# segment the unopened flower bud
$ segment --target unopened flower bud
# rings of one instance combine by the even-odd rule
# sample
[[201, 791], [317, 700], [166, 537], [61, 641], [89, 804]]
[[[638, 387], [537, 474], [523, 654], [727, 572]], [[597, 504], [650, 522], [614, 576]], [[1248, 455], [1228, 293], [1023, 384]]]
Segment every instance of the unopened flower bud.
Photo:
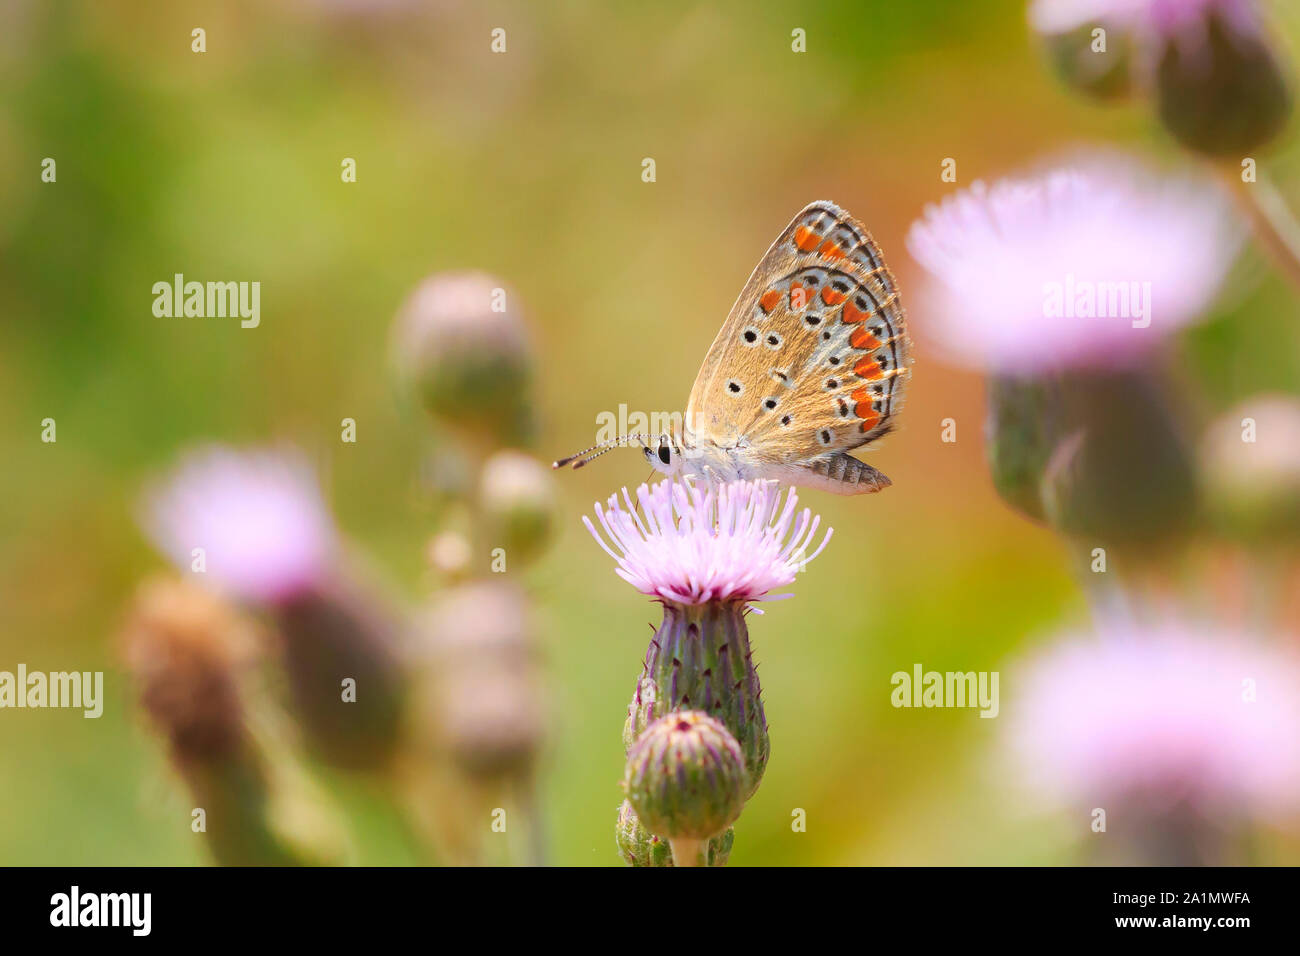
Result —
[[1053, 67], [1060, 77], [1074, 90], [1101, 100], [1118, 100], [1131, 95], [1134, 85], [1135, 38], [1127, 30], [1110, 28], [1094, 22], [1065, 31], [1044, 34], [1044, 42]]
[[406, 681], [402, 658], [402, 626], [400, 618], [373, 590], [364, 589], [352, 581], [339, 578], [301, 594], [272, 610], [283, 641], [284, 660], [295, 714], [303, 728], [307, 742], [322, 758], [348, 770], [385, 770], [400, 741], [407, 700]]
[[1201, 443], [1201, 472], [1205, 490], [1204, 503], [1215, 529], [1224, 536], [1251, 544], [1294, 544], [1300, 541], [1300, 402], [1292, 397], [1278, 395], [1255, 398], [1222, 415], [1208, 429]]
[[189, 789], [195, 808], [203, 813], [206, 843], [219, 865], [248, 865], [336, 864], [342, 862], [343, 848], [332, 819], [307, 791], [290, 783], [246, 721], [239, 690], [240, 671], [252, 661], [254, 646], [251, 624], [210, 591], [183, 580], [153, 579], [141, 587], [122, 635], [123, 657], [136, 680], [144, 709], [169, 742], [173, 765]]
[[624, 788], [633, 809], [649, 831], [670, 841], [677, 866], [698, 865], [705, 857], [705, 842], [725, 831], [738, 818], [743, 808], [748, 783], [744, 757], [735, 739], [720, 722], [698, 711], [677, 711], [652, 723], [633, 745], [625, 767]]
[[1156, 70], [1160, 120], [1184, 147], [1207, 156], [1241, 158], [1272, 140], [1285, 125], [1291, 112], [1292, 96], [1286, 72], [1256, 11], [1251, 4], [1227, 0], [1210, 4], [1202, 18], [1190, 19], [1170, 30]]
[[481, 443], [510, 444], [529, 441], [534, 430], [532, 397], [529, 387], [532, 371], [532, 352], [525, 325], [513, 295], [500, 280], [483, 273], [443, 273], [424, 280], [398, 312], [394, 333], [395, 356], [399, 373], [419, 396], [425, 408], [442, 424]]
[[481, 496], [483, 510], [489, 526], [490, 542], [494, 547], [503, 547], [510, 558], [517, 562], [525, 562], [540, 552], [550, 539], [554, 523], [554, 485], [551, 471], [532, 458], [519, 452], [507, 450], [494, 454], [485, 464], [482, 477]]
[[445, 593], [423, 621], [426, 661], [421, 714], [436, 741], [466, 773], [482, 778], [528, 775], [544, 737], [541, 696], [542, 688], [533, 636], [523, 595], [513, 586], [501, 581], [483, 581], [459, 586]]
[[445, 531], [437, 534], [429, 542], [427, 553], [430, 564], [441, 576], [454, 581], [463, 577], [469, 569], [472, 557], [471, 545], [465, 535], [452, 531]]
[[250, 660], [254, 644], [250, 625], [212, 592], [178, 579], [158, 578], [146, 582], [140, 589], [123, 633], [123, 654], [137, 681], [141, 702], [157, 728], [167, 736], [176, 759], [181, 763], [218, 759], [235, 753], [245, 744], [244, 714], [237, 687], [237, 671]]
[[1194, 465], [1182, 423], [1157, 379], [1137, 372], [1072, 374], [1062, 387], [1066, 406], [1062, 436], [1057, 443], [1043, 478], [1044, 513], [1051, 527], [1067, 535], [1148, 548], [1179, 539], [1192, 526], [1198, 501]]

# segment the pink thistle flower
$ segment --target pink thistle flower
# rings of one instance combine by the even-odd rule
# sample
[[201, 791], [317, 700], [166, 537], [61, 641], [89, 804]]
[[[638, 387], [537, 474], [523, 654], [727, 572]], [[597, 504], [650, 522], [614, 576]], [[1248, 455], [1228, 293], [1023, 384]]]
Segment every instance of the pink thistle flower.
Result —
[[1030, 663], [1020, 682], [1023, 689], [1012, 708], [1012, 745], [1030, 788], [1071, 805], [1106, 806], [1106, 801], [1139, 798], [1157, 812], [1185, 803], [1203, 814], [1239, 817], [1254, 812], [1283, 816], [1300, 806], [1300, 744], [1294, 730], [1300, 723], [1300, 666], [1293, 656], [1241, 641], [1236, 635], [1189, 630], [1168, 624], [1140, 632], [1112, 631], [1099, 637], [1074, 637], [1051, 648]]
[[1195, 320], [1210, 305], [1237, 251], [1241, 236], [1226, 198], [1210, 185], [1182, 177], [1157, 176], [1131, 160], [1104, 154], [1082, 157], [1073, 167], [987, 186], [980, 182], [928, 208], [908, 233], [908, 249], [933, 280], [920, 294], [925, 324], [920, 329], [948, 361], [999, 373], [1040, 373], [1071, 367], [1113, 369], [1131, 366], [1165, 336]]
[[1210, 16], [1218, 14], [1243, 33], [1254, 29], [1258, 23], [1258, 6], [1255, 0], [1034, 0], [1029, 9], [1030, 24], [1038, 31], [1049, 34], [1063, 33], [1087, 25], [1112, 25], [1146, 31], [1168, 37], [1190, 28], [1201, 29]]
[[663, 481], [651, 487], [643, 483], [636, 491], [636, 504], [626, 489], [608, 499], [607, 508], [596, 505], [596, 516], [605, 536], [584, 516], [584, 525], [617, 564], [616, 573], [642, 593], [687, 606], [733, 601], [748, 602], [769, 599], [771, 589], [791, 584], [802, 565], [819, 555], [832, 535], [829, 528], [813, 552], [809, 553], [821, 520], [808, 509], [796, 513], [798, 497], [792, 488], [783, 495], [774, 482], [758, 480], [698, 485], [689, 481]]
[[202, 548], [206, 576], [217, 586], [245, 600], [281, 605], [307, 592], [326, 577], [333, 564], [337, 545], [336, 532], [310, 466], [296, 452], [241, 452], [213, 445], [190, 453], [166, 480], [148, 494], [142, 523], [154, 544], [183, 570], [192, 569], [195, 548]]

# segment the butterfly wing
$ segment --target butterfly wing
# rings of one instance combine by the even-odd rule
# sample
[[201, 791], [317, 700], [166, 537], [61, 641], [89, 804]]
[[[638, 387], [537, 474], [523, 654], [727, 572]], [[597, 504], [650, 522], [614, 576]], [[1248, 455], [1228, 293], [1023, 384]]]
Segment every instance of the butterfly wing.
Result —
[[745, 447], [753, 460], [776, 465], [795, 465], [861, 446], [889, 432], [899, 411], [910, 368], [910, 343], [895, 281], [872, 237], [860, 223], [831, 202], [812, 202], [795, 217], [760, 260], [708, 352], [691, 393], [686, 419], [697, 439], [710, 440], [725, 448]]

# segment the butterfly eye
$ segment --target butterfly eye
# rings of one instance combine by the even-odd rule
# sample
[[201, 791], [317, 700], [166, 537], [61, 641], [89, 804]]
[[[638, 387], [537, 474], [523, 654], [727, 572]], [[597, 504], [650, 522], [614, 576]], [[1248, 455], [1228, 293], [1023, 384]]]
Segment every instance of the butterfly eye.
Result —
[[777, 407], [778, 401], [775, 397], [767, 397], [763, 403], [763, 407], [768, 410], [773, 410]]
[[782, 426], [789, 426], [792, 421], [792, 417], [787, 414], [782, 417], [780, 421]]
[[758, 338], [758, 333], [756, 329], [751, 328], [745, 330], [742, 336], [743, 339], [747, 344], [752, 345], [756, 343]]
[[820, 430], [819, 437], [820, 443], [824, 446], [829, 446], [831, 439], [831, 432], [826, 429]]
[[822, 317], [819, 315], [810, 314], [805, 316], [804, 320], [809, 327], [815, 327], [821, 323]]
[[769, 347], [774, 349], [779, 348], [782, 343], [782, 339], [780, 335], [776, 333], [771, 333], [766, 338], [766, 343]]
[[671, 463], [671, 450], [667, 444], [664, 444], [659, 447], [658, 455], [662, 463], [666, 465]]
[[732, 394], [740, 394], [743, 390], [742, 384], [737, 380], [728, 380], [727, 387]]

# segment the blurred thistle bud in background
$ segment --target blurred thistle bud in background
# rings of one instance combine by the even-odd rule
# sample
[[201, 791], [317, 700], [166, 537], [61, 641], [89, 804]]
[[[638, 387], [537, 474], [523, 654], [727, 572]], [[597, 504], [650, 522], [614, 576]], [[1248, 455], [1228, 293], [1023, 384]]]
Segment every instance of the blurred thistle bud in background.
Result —
[[1185, 148], [1206, 156], [1239, 158], [1266, 144], [1285, 126], [1292, 109], [1292, 93], [1275, 34], [1267, 26], [1264, 5], [1256, 0], [1034, 0], [1029, 9], [1030, 24], [1042, 35], [1054, 64], [1072, 88], [1107, 100], [1135, 90], [1154, 97], [1162, 124]]
[[1275, 40], [1264, 24], [1259, 5], [1252, 0], [1163, 0], [1153, 3], [1156, 25], [1163, 41], [1157, 72], [1158, 110], [1164, 126], [1187, 149], [1208, 156], [1238, 159], [1270, 142], [1288, 122], [1292, 107], [1292, 93], [1286, 68], [1281, 64]]
[[1057, 811], [1073, 819], [1081, 840], [1102, 833], [1092, 844], [1096, 862], [1125, 865], [1228, 865], [1250, 863], [1251, 830], [1258, 825], [1293, 826], [1300, 803], [1300, 747], [1293, 732], [1300, 718], [1300, 664], [1292, 652], [1267, 647], [1252, 635], [1189, 626], [1171, 618], [1144, 624], [1104, 624], [1096, 634], [1068, 635], [1027, 660], [1013, 684], [1022, 688], [1010, 713], [1006, 738], [1013, 774], [1027, 807]]
[[423, 620], [421, 652], [427, 668], [421, 694], [421, 725], [432, 730], [437, 744], [465, 774], [484, 779], [528, 779], [545, 737], [539, 654], [524, 595], [512, 584], [499, 580], [483, 580], [460, 585], [439, 595]]
[[535, 425], [532, 395], [533, 357], [531, 343], [515, 294], [500, 280], [481, 272], [437, 273], [421, 283], [400, 308], [394, 326], [394, 356], [399, 376], [438, 424], [459, 436], [471, 448], [528, 444], [534, 436]]
[[1210, 182], [1185, 176], [1162, 176], [1119, 154], [1086, 152], [1064, 168], [986, 185], [978, 183], [929, 208], [908, 234], [908, 247], [933, 280], [918, 291], [917, 333], [950, 363], [981, 369], [989, 374], [988, 454], [994, 485], [1011, 507], [1071, 534], [1152, 539], [1181, 532], [1194, 507], [1194, 468], [1176, 398], [1168, 395], [1161, 364], [1162, 348], [1174, 333], [1200, 318], [1210, 306], [1237, 252], [1242, 237], [1227, 197]]
[[[669, 841], [675, 866], [709, 865], [704, 849], [709, 840], [724, 833], [741, 814], [749, 787], [744, 757], [736, 740], [720, 722], [698, 711], [677, 711], [651, 723], [637, 739], [628, 754], [624, 782], [628, 802], [647, 829]], [[620, 813], [620, 832], [626, 827], [625, 814]]]
[[1064, 387], [1064, 418], [1071, 430], [1056, 445], [1040, 482], [1044, 514], [1049, 525], [1061, 533], [1103, 544], [1115, 544], [1146, 549], [1179, 540], [1196, 525], [1197, 491], [1194, 451], [1184, 423], [1177, 414], [1158, 375], [1120, 371], [1067, 375]]
[[293, 704], [307, 743], [326, 760], [348, 769], [383, 769], [398, 741], [406, 699], [400, 660], [403, 622], [372, 585], [364, 584], [343, 556], [342, 542], [322, 499], [314, 473], [299, 454], [287, 451], [242, 453], [221, 447], [209, 447], [190, 453], [167, 480], [149, 492], [143, 523], [155, 544], [195, 579], [270, 613], [283, 640], [284, 663]]
[[1102, 100], [1122, 100], [1134, 93], [1137, 47], [1133, 33], [1109, 23], [1098, 20], [1058, 30], [1043, 30], [1043, 39], [1052, 68], [1070, 87], [1086, 95]]
[[533, 458], [517, 451], [506, 450], [494, 453], [485, 463], [481, 480], [480, 506], [486, 525], [487, 542], [493, 549], [501, 547], [507, 560], [519, 564], [528, 562], [541, 553], [551, 538], [555, 523], [555, 491], [552, 471]]
[[335, 862], [334, 835], [319, 813], [281, 786], [259, 741], [250, 729], [240, 691], [241, 676], [257, 656], [253, 625], [211, 592], [182, 580], [154, 577], [139, 588], [120, 638], [121, 653], [136, 683], [141, 704], [158, 731], [167, 739], [172, 763], [189, 788], [196, 810], [202, 812], [202, 831], [216, 862], [226, 865], [275, 865]]
[[1207, 429], [1201, 441], [1200, 456], [1205, 508], [1214, 529], [1220, 536], [1250, 546], [1269, 546], [1294, 549], [1300, 542], [1300, 400], [1291, 395], [1266, 395], [1250, 399], [1218, 417]]
[[459, 582], [468, 574], [473, 555], [470, 543], [466, 535], [456, 531], [446, 530], [437, 533], [431, 538], [427, 547], [427, 557], [431, 568], [446, 582], [453, 583]]

